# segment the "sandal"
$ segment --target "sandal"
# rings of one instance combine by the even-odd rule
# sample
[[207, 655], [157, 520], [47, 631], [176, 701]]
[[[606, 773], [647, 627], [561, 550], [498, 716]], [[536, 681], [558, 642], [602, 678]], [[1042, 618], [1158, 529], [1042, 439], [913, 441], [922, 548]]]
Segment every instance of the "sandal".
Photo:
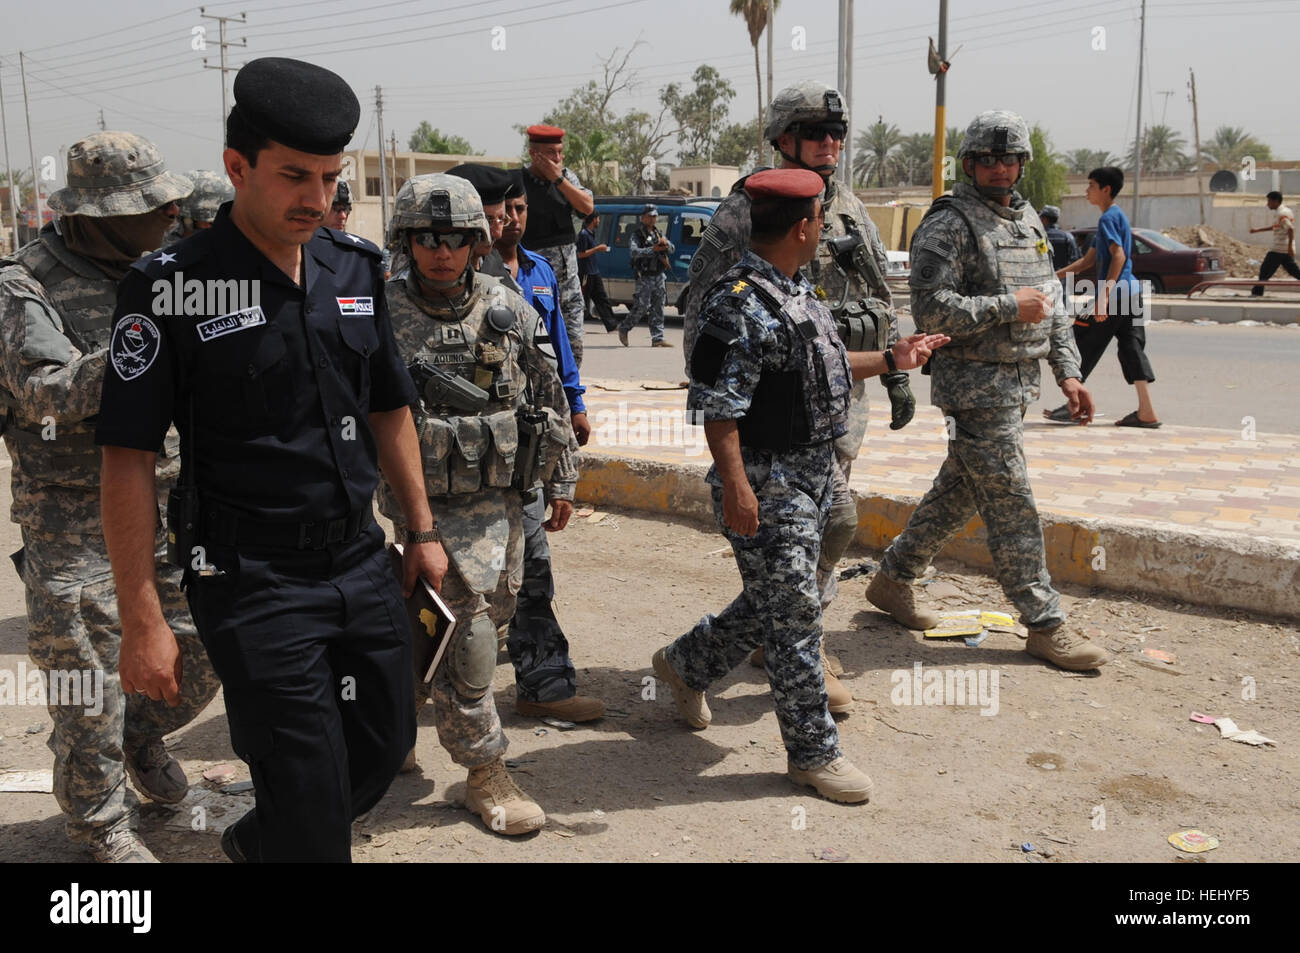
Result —
[[1161, 421], [1156, 421], [1150, 422], [1141, 420], [1135, 410], [1119, 420], [1115, 421], [1116, 426], [1141, 428], [1144, 429], [1158, 429], [1161, 425]]
[[1068, 423], [1072, 422], [1068, 404], [1066, 404], [1052, 410], [1044, 410], [1043, 413], [1044, 418], [1056, 422]]

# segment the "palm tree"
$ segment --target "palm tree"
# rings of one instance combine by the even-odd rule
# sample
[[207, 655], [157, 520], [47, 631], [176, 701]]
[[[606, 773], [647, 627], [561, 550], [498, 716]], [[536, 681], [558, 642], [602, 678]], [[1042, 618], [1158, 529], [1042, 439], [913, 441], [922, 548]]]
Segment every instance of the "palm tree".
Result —
[[932, 181], [933, 152], [934, 148], [933, 135], [928, 133], [917, 133], [905, 137], [900, 144], [897, 155], [897, 165], [905, 183], [912, 185], [929, 185]]
[[[1142, 169], [1149, 172], [1178, 171], [1188, 168], [1189, 162], [1183, 150], [1187, 142], [1166, 125], [1148, 126], [1144, 131], [1142, 139]], [[1136, 168], [1135, 151], [1131, 149], [1125, 159], [1125, 167]]]
[[610, 166], [620, 159], [619, 145], [616, 139], [603, 130], [594, 130], [584, 137], [570, 137], [566, 151], [566, 158], [585, 185], [598, 195], [618, 194], [620, 187], [620, 173]]
[[1219, 126], [1215, 131], [1213, 138], [1202, 145], [1202, 154], [1205, 160], [1221, 167], [1239, 166], [1246, 157], [1252, 157], [1257, 161], [1266, 161], [1272, 158], [1270, 147], [1260, 142], [1240, 127]]
[[1071, 174], [1086, 175], [1095, 169], [1116, 164], [1113, 157], [1106, 149], [1096, 150], [1084, 148], [1079, 148], [1064, 154], [1062, 158]]
[[[757, 159], [761, 164], [763, 151], [763, 106], [762, 83], [758, 44], [764, 30], [768, 25], [768, 9], [767, 0], [730, 0], [730, 13], [744, 17], [754, 54], [757, 94], [759, 126], [757, 144]], [[779, 5], [779, 0], [773, 0], [773, 13]]]
[[873, 174], [878, 187], [883, 186], [885, 175], [891, 172], [894, 165], [894, 153], [904, 139], [897, 125], [884, 123], [883, 117], [878, 117], [878, 121], [859, 134], [856, 140], [853, 164], [854, 179], [869, 187]]

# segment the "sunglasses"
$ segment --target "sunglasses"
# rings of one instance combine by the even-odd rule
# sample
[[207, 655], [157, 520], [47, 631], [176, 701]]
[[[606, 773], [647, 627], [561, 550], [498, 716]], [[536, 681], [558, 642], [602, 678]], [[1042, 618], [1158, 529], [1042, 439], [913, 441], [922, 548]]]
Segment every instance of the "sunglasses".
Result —
[[814, 141], [820, 141], [829, 135], [834, 141], [843, 141], [847, 134], [847, 126], [843, 123], [831, 123], [802, 127], [800, 131], [800, 139]]
[[478, 234], [464, 231], [439, 232], [435, 231], [424, 231], [413, 234], [411, 238], [413, 242], [427, 249], [435, 249], [444, 244], [451, 250], [456, 250], [467, 244], [475, 241], [479, 238]]
[[981, 166], [987, 168], [992, 168], [999, 164], [1008, 167], [1013, 167], [1021, 164], [1021, 154], [1002, 154], [1000, 155], [980, 155], [973, 157], [975, 162]]

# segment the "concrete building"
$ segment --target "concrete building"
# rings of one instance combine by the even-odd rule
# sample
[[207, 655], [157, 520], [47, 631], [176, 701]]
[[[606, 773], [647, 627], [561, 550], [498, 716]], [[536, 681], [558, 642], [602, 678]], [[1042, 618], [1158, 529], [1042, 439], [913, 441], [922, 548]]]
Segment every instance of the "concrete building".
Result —
[[681, 166], [671, 169], [669, 173], [669, 190], [680, 190], [686, 194], [707, 198], [723, 198], [729, 194], [736, 181], [740, 178], [739, 167], [709, 164], [707, 165]]

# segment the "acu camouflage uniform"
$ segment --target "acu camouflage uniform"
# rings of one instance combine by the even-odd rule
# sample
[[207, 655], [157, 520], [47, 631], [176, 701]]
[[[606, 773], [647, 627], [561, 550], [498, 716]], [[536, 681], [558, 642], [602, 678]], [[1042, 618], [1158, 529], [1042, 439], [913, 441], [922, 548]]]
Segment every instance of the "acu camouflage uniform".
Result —
[[[173, 708], [140, 694], [123, 695], [117, 670], [121, 635], [115, 588], [100, 518], [100, 451], [93, 438], [116, 299], [117, 279], [68, 249], [54, 225], [45, 225], [36, 240], [0, 262], [0, 397], [5, 405], [4, 441], [12, 460], [12, 519], [21, 525], [24, 547], [14, 558], [26, 590], [29, 654], [43, 672], [103, 671], [103, 711], [97, 715], [85, 715], [86, 705], [61, 705], [49, 698], [54, 727], [48, 743], [54, 754], [53, 793], [65, 817], [68, 836], [76, 842], [132, 823], [133, 798], [127, 791], [123, 758], [190, 722], [214, 696], [218, 684], [191, 619], [177, 570], [166, 563], [161, 519], [156, 540], [158, 588], [164, 616], [177, 638], [183, 666], [180, 706]], [[145, 141], [127, 133], [99, 133], [69, 151], [69, 187], [51, 196], [50, 206], [63, 214], [132, 215], [151, 211], [185, 192], [184, 179], [164, 173], [155, 149]], [[174, 433], [159, 456], [156, 472], [161, 509], [180, 466]], [[105, 177], [124, 188], [105, 193]], [[125, 190], [132, 177], [147, 184]], [[157, 162], [156, 179], [142, 177]]]
[[226, 174], [205, 170], [191, 170], [184, 174], [193, 184], [194, 188], [190, 195], [180, 202], [180, 212], [175, 223], [165, 236], [163, 244], [167, 246], [186, 237], [195, 231], [197, 223], [213, 223], [221, 205], [234, 200], [235, 192]]
[[[948, 455], [934, 483], [883, 558], [882, 571], [894, 581], [909, 582], [920, 576], [945, 543], [978, 512], [986, 525], [989, 548], [1001, 586], [1030, 628], [1048, 628], [1065, 620], [1046, 568], [1043, 536], [1027, 472], [1023, 446], [1023, 417], [1028, 405], [1039, 397], [1040, 359], [1047, 357], [1058, 385], [1080, 375], [1079, 360], [1043, 226], [1031, 205], [1014, 192], [1009, 208], [981, 195], [971, 184], [958, 183], [951, 196], [938, 199], [914, 235], [910, 284], [913, 317], [920, 332], [949, 334], [953, 340], [930, 358], [932, 402], [943, 410], [950, 429]], [[1052, 311], [1039, 325], [1017, 322], [1018, 309], [1013, 292], [1022, 287], [1035, 287], [1053, 297]]]
[[[815, 578], [822, 531], [830, 509], [834, 480], [834, 440], [846, 432], [851, 379], [846, 353], [835, 332], [833, 319], [805, 279], [792, 280], [749, 251], [705, 299], [700, 321], [700, 343], [693, 360], [688, 406], [709, 421], [738, 420], [745, 473], [759, 501], [758, 534], [743, 538], [724, 526], [722, 481], [715, 466], [708, 472], [716, 520], [733, 548], [744, 587], [739, 597], [717, 615], [708, 615], [665, 650], [670, 665], [693, 691], [704, 691], [761, 645], [783, 739], [792, 765], [805, 771], [821, 767], [841, 756], [836, 727], [829, 711], [821, 660], [821, 607]], [[775, 428], [758, 426], [763, 404], [759, 379], [783, 372], [797, 375], [793, 400], [778, 403], [803, 405], [807, 431], [784, 449], [761, 449], [763, 433], [773, 433]], [[803, 347], [797, 327], [811, 321], [816, 332]], [[764, 295], [781, 307], [777, 314]]]
[[[456, 639], [433, 679], [432, 690], [439, 741], [457, 763], [470, 769], [494, 763], [508, 747], [490, 688], [498, 644], [497, 630], [511, 621], [523, 575], [524, 550], [520, 491], [510, 488], [519, 440], [515, 409], [527, 403], [547, 414], [547, 457], [554, 469], [544, 481], [545, 499], [573, 499], [577, 478], [573, 457], [577, 447], [569, 421], [568, 403], [558, 376], [536, 346], [538, 314], [497, 278], [471, 272], [470, 286], [457, 298], [435, 302], [421, 295], [413, 267], [405, 277], [388, 282], [387, 299], [395, 338], [405, 361], [427, 361], [488, 389], [496, 381], [510, 384], [475, 416], [448, 406], [428, 407], [423, 399], [414, 411], [430, 505], [450, 564], [440, 594], [457, 620]], [[490, 330], [485, 317], [491, 307], [506, 307], [515, 313], [515, 325], [502, 336]], [[393, 519], [400, 539], [405, 534], [400, 510], [387, 483], [380, 485], [380, 511]], [[458, 648], [483, 660], [456, 669]]]
[[[900, 338], [891, 292], [885, 283], [873, 288], [856, 270], [846, 274], [834, 261], [828, 242], [855, 232], [862, 235], [883, 275], [888, 273], [888, 257], [878, 231], [860, 200], [848, 189], [839, 186], [833, 179], [827, 179], [823, 202], [824, 222], [816, 258], [806, 267], [817, 297], [829, 306], [875, 297], [888, 307], [888, 327], [882, 340], [865, 341], [862, 350], [884, 350]], [[737, 263], [750, 245], [750, 199], [743, 189], [743, 178], [716, 210], [690, 264], [690, 284], [684, 318], [684, 349], [689, 374], [690, 357], [698, 332], [703, 301], [721, 275]], [[835, 442], [836, 474], [831, 517], [827, 522], [818, 579], [824, 605], [831, 601], [834, 566], [857, 530], [857, 509], [849, 488], [850, 471], [863, 443], [868, 423], [869, 405], [865, 380], [854, 381], [846, 433]]]

